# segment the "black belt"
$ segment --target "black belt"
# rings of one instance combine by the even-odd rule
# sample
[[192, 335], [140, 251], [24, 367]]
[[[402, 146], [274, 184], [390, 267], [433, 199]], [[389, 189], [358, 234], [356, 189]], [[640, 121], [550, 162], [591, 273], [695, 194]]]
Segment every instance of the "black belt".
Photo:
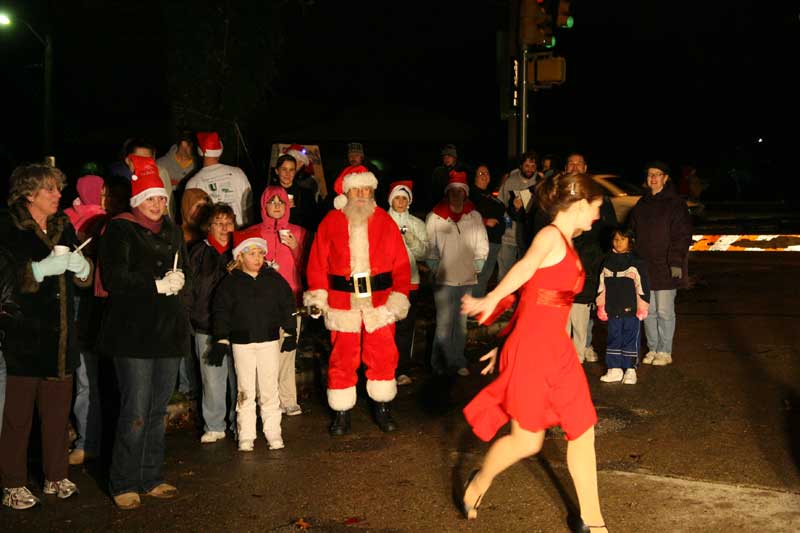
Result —
[[370, 295], [372, 291], [377, 291], [389, 289], [392, 285], [392, 276], [391, 272], [385, 272], [373, 276], [361, 275], [357, 274], [349, 277], [333, 275], [328, 276], [331, 290], [355, 293], [361, 296], [366, 296]]

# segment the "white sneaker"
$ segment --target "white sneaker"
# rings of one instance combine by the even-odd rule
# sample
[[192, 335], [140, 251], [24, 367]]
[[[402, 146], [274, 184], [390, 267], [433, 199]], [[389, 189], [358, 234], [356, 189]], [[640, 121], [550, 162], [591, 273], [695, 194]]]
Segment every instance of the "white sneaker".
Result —
[[223, 439], [225, 439], [225, 432], [207, 431], [202, 436], [200, 440], [201, 443], [213, 443]]
[[594, 349], [593, 347], [589, 346], [584, 351], [584, 357], [585, 361], [590, 362], [597, 362], [599, 359], [598, 355]]
[[464, 367], [457, 369], [457, 374], [462, 377], [466, 377], [470, 375], [470, 372], [468, 368]]
[[47, 495], [55, 495], [61, 499], [66, 499], [74, 495], [79, 493], [78, 487], [73, 482], [66, 478], [59, 481], [52, 481], [46, 480], [43, 489], [43, 493]]
[[623, 372], [621, 368], [608, 368], [606, 375], [601, 376], [600, 380], [604, 382], [611, 383], [617, 383], [623, 381]]
[[302, 410], [300, 406], [296, 404], [295, 405], [287, 407], [282, 409], [283, 413], [287, 416], [295, 416], [300, 415], [302, 414]]
[[653, 364], [653, 362], [656, 356], [657, 352], [651, 350], [647, 352], [647, 353], [642, 360], [643, 365], [644, 364]]
[[636, 369], [630, 368], [625, 370], [624, 375], [622, 382], [624, 384], [632, 385], [637, 383], [637, 378]]
[[23, 486], [22, 487], [8, 488], [3, 488], [3, 493], [2, 504], [13, 509], [21, 510], [31, 508], [39, 503], [39, 499], [31, 493], [27, 487]]
[[254, 448], [254, 440], [239, 440], [238, 450], [244, 452], [252, 452]]
[[274, 439], [270, 441], [268, 441], [269, 446], [269, 450], [279, 450], [284, 448], [285, 447], [284, 443], [282, 439]]
[[671, 364], [672, 360], [671, 353], [663, 352], [657, 352], [653, 361], [652, 360], [652, 365], [657, 366], [665, 366]]

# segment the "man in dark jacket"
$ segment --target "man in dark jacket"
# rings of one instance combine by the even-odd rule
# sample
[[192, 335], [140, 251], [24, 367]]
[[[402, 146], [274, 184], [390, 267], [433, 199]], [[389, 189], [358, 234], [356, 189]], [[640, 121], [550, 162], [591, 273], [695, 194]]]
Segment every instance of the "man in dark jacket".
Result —
[[672, 363], [672, 345], [676, 323], [674, 305], [677, 289], [688, 287], [688, 255], [692, 232], [692, 222], [685, 201], [679, 197], [669, 178], [669, 167], [664, 162], [656, 161], [646, 165], [649, 193], [641, 198], [631, 211], [630, 224], [637, 237], [635, 252], [647, 262], [651, 294], [648, 315], [643, 322], [649, 350], [643, 359], [642, 363], [663, 366]]

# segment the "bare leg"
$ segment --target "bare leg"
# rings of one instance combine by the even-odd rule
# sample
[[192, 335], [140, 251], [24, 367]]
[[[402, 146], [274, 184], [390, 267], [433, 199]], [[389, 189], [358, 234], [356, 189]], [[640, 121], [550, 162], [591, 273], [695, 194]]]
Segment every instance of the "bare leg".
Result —
[[474, 506], [476, 501], [486, 492], [495, 477], [503, 471], [517, 462], [527, 457], [534, 455], [540, 451], [544, 442], [545, 431], [532, 432], [522, 429], [516, 421], [511, 420], [511, 433], [495, 441], [488, 451], [480, 470], [465, 491], [464, 500], [468, 507]]
[[[587, 526], [599, 526], [605, 523], [600, 509], [598, 489], [596, 459], [594, 443], [595, 437], [594, 427], [591, 427], [576, 439], [568, 442], [567, 451], [567, 465], [575, 488], [579, 503], [581, 517]], [[592, 528], [592, 531], [603, 532], [606, 528]]]

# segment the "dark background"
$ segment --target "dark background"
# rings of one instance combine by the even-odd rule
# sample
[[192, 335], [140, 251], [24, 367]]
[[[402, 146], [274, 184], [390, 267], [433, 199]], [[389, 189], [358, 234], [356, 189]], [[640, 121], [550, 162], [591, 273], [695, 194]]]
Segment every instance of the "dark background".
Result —
[[[219, 129], [226, 145], [225, 160], [242, 165], [253, 181], [264, 178], [273, 141], [320, 144], [327, 177], [332, 178], [342, 166], [347, 141], [364, 142], [368, 158], [379, 160], [389, 176], [425, 179], [438, 161], [439, 146], [452, 141], [466, 162], [489, 162], [496, 177], [510, 168], [507, 125], [501, 118], [501, 97], [507, 72], [501, 68], [509, 53], [498, 33], [509, 30], [510, 2], [500, 0], [419, 2], [261, 0], [132, 2], [88, 0], [64, 2], [33, 0], [5, 4], [12, 17], [23, 17], [41, 33], [50, 32], [54, 43], [54, 155], [72, 179], [86, 160], [111, 161], [127, 137], [144, 135], [166, 151], [177, 128]], [[796, 177], [785, 172], [795, 166], [787, 158], [796, 151], [796, 66], [798, 17], [788, 4], [756, 1], [664, 2], [574, 0], [575, 28], [558, 32], [556, 52], [567, 59], [567, 83], [531, 95], [530, 148], [563, 156], [573, 150], [585, 152], [591, 171], [620, 173], [633, 181], [640, 181], [642, 163], [653, 158], [665, 159], [676, 168], [691, 163], [711, 185], [707, 196], [727, 199], [785, 199], [797, 194]], [[17, 163], [42, 158], [42, 46], [22, 23], [0, 30], [4, 128], [0, 143], [0, 169], [6, 176]], [[730, 176], [734, 169], [741, 188], [737, 194]]]

